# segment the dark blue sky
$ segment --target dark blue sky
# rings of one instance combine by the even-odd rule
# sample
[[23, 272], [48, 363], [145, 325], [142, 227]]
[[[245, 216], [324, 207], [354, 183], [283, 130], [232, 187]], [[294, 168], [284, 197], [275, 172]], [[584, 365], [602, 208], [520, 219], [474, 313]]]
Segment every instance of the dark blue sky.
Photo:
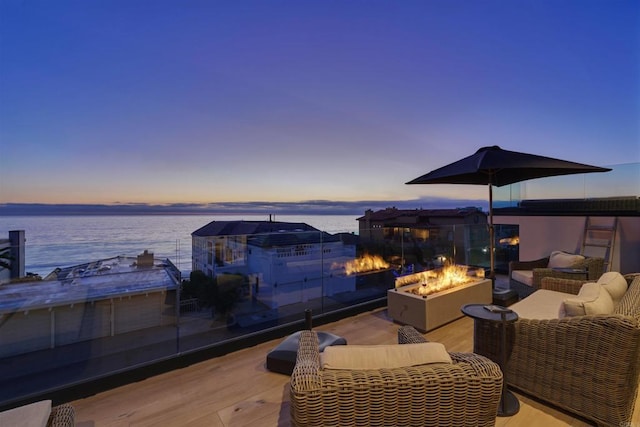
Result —
[[136, 0], [82, 1], [37, 1], [1, 0], [0, 9], [0, 203], [187, 203], [328, 200], [408, 200], [426, 197], [486, 198], [486, 187], [407, 186], [403, 183], [490, 145], [602, 166], [640, 161], [640, 1], [553, 0], [419, 1], [140, 1]]

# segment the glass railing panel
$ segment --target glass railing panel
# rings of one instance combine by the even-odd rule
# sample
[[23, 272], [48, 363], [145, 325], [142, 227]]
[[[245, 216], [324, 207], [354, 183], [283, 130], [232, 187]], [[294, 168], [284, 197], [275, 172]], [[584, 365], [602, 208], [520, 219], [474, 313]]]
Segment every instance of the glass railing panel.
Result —
[[[384, 298], [400, 275], [441, 267], [446, 262], [489, 268], [487, 224], [473, 226], [395, 227], [343, 232], [281, 232], [276, 235], [239, 235], [201, 241], [158, 242], [159, 251], [121, 248], [126, 255], [107, 256], [79, 243], [72, 252], [66, 243], [52, 246], [27, 245], [28, 254], [34, 261], [25, 268], [49, 280], [35, 281], [34, 277], [0, 286], [0, 403], [85, 381], [222, 344], [230, 340], [303, 320], [308, 309], [318, 316]], [[497, 228], [496, 239], [515, 236], [518, 230], [504, 231]], [[498, 268], [503, 248], [496, 245]]]
[[638, 184], [640, 180], [640, 163], [630, 163], [606, 166], [613, 169], [609, 172], [569, 175], [535, 179], [501, 187], [494, 187], [494, 207], [517, 207], [522, 200], [570, 199], [617, 198], [636, 198], [640, 196], [640, 188]]
[[9, 401], [112, 374], [119, 371], [175, 355], [178, 319], [176, 300], [180, 283], [178, 270], [167, 260], [154, 259], [152, 254], [144, 253], [138, 256], [117, 256], [69, 266], [61, 265], [45, 275], [46, 281], [39, 276], [25, 277], [0, 285], [0, 402]]
[[[320, 315], [364, 302], [386, 297], [386, 290], [393, 286], [393, 277], [390, 264], [375, 265], [375, 259], [381, 262], [383, 257], [368, 254], [369, 249], [359, 245], [358, 235], [351, 233], [299, 232], [276, 233], [245, 236], [226, 236], [222, 238], [208, 238], [203, 242], [194, 241], [194, 252], [205, 247], [201, 254], [194, 254], [194, 269], [183, 283], [181, 296], [180, 339], [180, 352], [188, 351], [226, 339], [304, 320], [305, 310], [311, 310], [314, 315]], [[208, 296], [210, 300], [199, 298], [192, 288], [194, 283], [202, 289], [214, 289]], [[220, 295], [223, 287], [228, 294], [217, 302], [228, 301], [227, 307], [216, 305], [216, 295]], [[208, 255], [206, 248], [211, 248], [213, 255]], [[375, 258], [372, 264], [368, 258]]]
[[[376, 248], [392, 266], [395, 275], [439, 268], [448, 263], [473, 267], [481, 267], [490, 270], [490, 258], [489, 229], [487, 224], [475, 224], [473, 225], [447, 225], [416, 228], [405, 228], [403, 236], [397, 234], [398, 229], [394, 230], [390, 229], [379, 233], [381, 237], [371, 248]], [[513, 260], [517, 260], [519, 252], [519, 231], [517, 225], [508, 225], [494, 224], [494, 238], [495, 270], [500, 273], [508, 271], [508, 263]]]
[[[327, 278], [325, 282], [324, 311], [340, 309], [371, 300], [386, 298], [386, 291], [394, 286], [394, 275], [399, 268], [396, 256], [382, 246], [356, 235], [342, 234], [340, 240], [345, 249], [342, 257], [336, 259], [330, 263], [325, 263], [324, 271]], [[333, 249], [325, 245], [324, 253], [331, 253]], [[367, 230], [364, 235], [371, 235]], [[335, 243], [331, 244], [335, 247]]]

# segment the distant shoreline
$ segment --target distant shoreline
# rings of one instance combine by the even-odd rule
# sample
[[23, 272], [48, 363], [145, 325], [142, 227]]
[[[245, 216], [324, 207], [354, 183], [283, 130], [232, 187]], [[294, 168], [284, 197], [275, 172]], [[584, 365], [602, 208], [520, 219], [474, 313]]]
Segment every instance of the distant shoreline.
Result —
[[179, 203], [160, 205], [137, 203], [108, 205], [104, 204], [55, 204], [33, 203], [0, 203], [0, 217], [7, 216], [104, 215], [120, 216], [125, 215], [280, 215], [363, 215], [369, 209], [376, 211], [390, 207], [395, 207], [399, 209], [428, 209], [455, 208], [472, 206], [486, 208], [487, 202], [483, 200], [469, 200], [438, 198], [395, 201], [360, 201], [346, 202], [321, 200], [294, 202], [238, 202], [199, 204]]
[[186, 216], [209, 215], [311, 215], [363, 215], [365, 211], [345, 210], [305, 209], [256, 209], [252, 210], [220, 209], [181, 209], [157, 207], [139, 208], [106, 207], [32, 207], [8, 208], [0, 207], [0, 217], [7, 216], [55, 216], [59, 215], [70, 216], [129, 216], [138, 215], [142, 216], [157, 215], [161, 216], [180, 215]]

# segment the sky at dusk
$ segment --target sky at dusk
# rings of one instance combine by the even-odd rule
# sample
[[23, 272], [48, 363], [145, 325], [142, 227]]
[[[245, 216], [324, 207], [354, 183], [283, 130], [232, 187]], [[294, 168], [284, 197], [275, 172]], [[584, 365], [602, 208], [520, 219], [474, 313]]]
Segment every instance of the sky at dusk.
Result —
[[489, 145], [601, 166], [640, 162], [640, 1], [542, 0], [430, 0], [270, 1], [0, 0], [0, 203], [185, 203], [410, 200], [426, 197], [486, 198], [486, 188], [473, 186], [405, 185], [407, 181]]

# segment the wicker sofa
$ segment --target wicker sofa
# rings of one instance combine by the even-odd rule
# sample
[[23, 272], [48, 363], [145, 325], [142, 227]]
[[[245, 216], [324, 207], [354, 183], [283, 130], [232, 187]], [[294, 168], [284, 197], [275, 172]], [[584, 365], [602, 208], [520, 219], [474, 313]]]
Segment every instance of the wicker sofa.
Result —
[[[449, 364], [439, 363], [397, 368], [375, 369], [322, 369], [317, 336], [314, 331], [303, 331], [300, 338], [298, 356], [290, 382], [291, 418], [293, 426], [416, 426], [420, 425], [457, 426], [461, 425], [494, 426], [502, 387], [502, 373], [498, 365], [486, 358], [472, 353], [449, 353], [453, 362]], [[398, 332], [399, 344], [427, 342], [412, 326], [402, 326]]]
[[[616, 305], [612, 314], [603, 314], [544, 319], [521, 318], [511, 325], [508, 335], [510, 355], [506, 372], [509, 385], [535, 397], [591, 420], [601, 426], [615, 426], [630, 425], [637, 395], [640, 367], [640, 275], [626, 275], [628, 288]], [[542, 290], [510, 307], [517, 313], [531, 311], [530, 302], [535, 300], [542, 301], [546, 294], [552, 297], [554, 293], [566, 294], [570, 298], [575, 297], [585, 281], [546, 277], [541, 281]], [[490, 337], [483, 337], [487, 350], [496, 346]], [[550, 307], [542, 308], [550, 312]]]
[[[529, 261], [511, 261], [509, 264], [509, 276], [510, 288], [518, 293], [519, 298], [522, 299], [528, 296], [536, 290], [541, 288], [542, 279], [546, 277], [550, 277], [570, 279], [576, 279], [597, 280], [604, 272], [604, 258], [596, 257], [585, 257], [581, 260], [571, 264], [570, 267], [576, 270], [583, 270], [585, 274], [581, 277], [576, 275], [576, 272], [567, 270], [557, 269], [549, 267], [552, 254], [550, 256], [535, 260]], [[518, 273], [527, 272], [532, 276], [530, 277], [520, 278]], [[559, 250], [553, 253], [560, 253]]]

